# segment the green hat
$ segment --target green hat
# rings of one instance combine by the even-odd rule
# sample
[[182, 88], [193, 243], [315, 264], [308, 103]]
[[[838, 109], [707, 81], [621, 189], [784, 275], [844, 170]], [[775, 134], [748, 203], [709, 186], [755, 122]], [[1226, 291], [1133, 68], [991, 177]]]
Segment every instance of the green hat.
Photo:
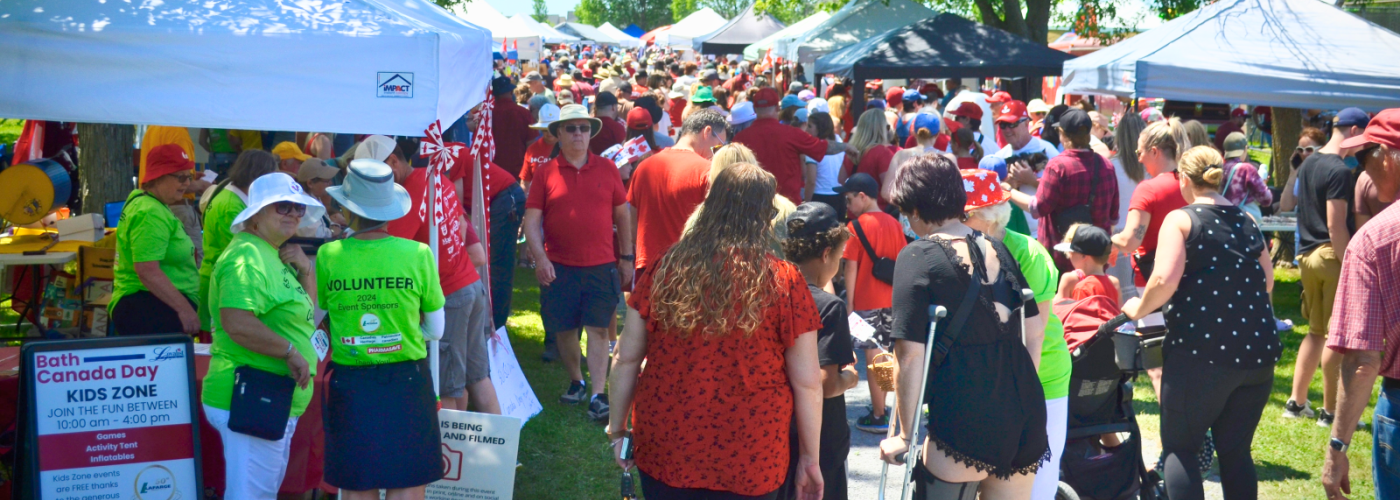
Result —
[[693, 103], [703, 103], [708, 102], [713, 103], [715, 101], [711, 87], [701, 86], [694, 92], [690, 100]]

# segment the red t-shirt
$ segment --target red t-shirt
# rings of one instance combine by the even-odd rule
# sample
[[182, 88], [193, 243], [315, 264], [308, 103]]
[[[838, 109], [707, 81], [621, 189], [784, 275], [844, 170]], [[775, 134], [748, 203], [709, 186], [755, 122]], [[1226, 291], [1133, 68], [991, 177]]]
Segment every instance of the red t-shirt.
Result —
[[1072, 290], [1072, 299], [1076, 301], [1095, 296], [1103, 296], [1112, 299], [1115, 305], [1121, 305], [1121, 290], [1115, 286], [1107, 275], [1088, 275], [1079, 270], [1075, 270], [1079, 280]]
[[801, 191], [804, 186], [802, 170], [803, 154], [818, 162], [825, 156], [828, 145], [827, 141], [816, 138], [794, 127], [786, 125], [773, 118], [761, 118], [754, 121], [750, 126], [733, 137], [733, 142], [742, 143], [752, 150], [760, 166], [776, 177], [778, 193], [794, 201], [801, 201]]
[[[511, 185], [516, 184], [516, 178], [508, 172], [496, 165], [489, 162], [483, 165], [482, 175], [483, 193], [488, 205], [496, 195]], [[470, 172], [471, 164], [459, 157], [458, 166], [454, 166], [450, 174], [450, 181], [463, 180], [465, 192], [462, 197], [465, 210], [469, 211], [473, 193], [471, 186]]]
[[[1130, 210], [1141, 210], [1152, 216], [1140, 246], [1133, 255], [1140, 258], [1155, 251], [1162, 222], [1171, 211], [1181, 208], [1187, 205], [1179, 186], [1179, 182], [1176, 172], [1160, 174], [1139, 184], [1134, 191], [1130, 204]], [[1146, 281], [1138, 271], [1134, 273], [1135, 286], [1146, 286]], [[1137, 270], [1137, 263], [1135, 258], [1132, 266]]]
[[672, 127], [677, 130], [677, 135], [679, 129], [682, 125], [682, 115], [687, 104], [686, 100], [682, 97], [670, 99], [669, 106], [667, 111], [670, 118]]
[[[853, 290], [852, 305], [856, 311], [872, 310], [892, 307], [892, 285], [876, 279], [873, 275], [874, 260], [865, 250], [855, 233], [854, 221], [848, 223], [848, 229], [852, 235], [842, 255], [843, 259], [858, 263], [856, 283]], [[886, 213], [877, 211], [862, 214], [857, 218], [876, 256], [895, 259], [907, 243], [900, 222]]]
[[525, 153], [522, 168], [519, 173], [519, 178], [523, 181], [528, 183], [533, 181], [534, 175], [538, 167], [549, 161], [555, 145], [545, 143], [545, 140], [539, 140], [530, 145]]
[[979, 167], [979, 162], [971, 157], [957, 157], [957, 163], [960, 170], [977, 170]]
[[776, 490], [785, 480], [789, 463], [793, 399], [786, 370], [785, 353], [800, 335], [820, 329], [822, 322], [805, 280], [795, 266], [770, 256], [768, 264], [772, 266], [771, 282], [751, 286], [771, 290], [774, 299], [762, 316], [762, 324], [750, 335], [733, 332], [721, 336], [660, 330], [653, 317], [651, 298], [655, 267], [648, 268], [638, 279], [628, 303], [647, 323], [647, 365], [636, 384], [636, 400], [646, 402], [633, 410], [636, 464], [656, 479], [672, 487], [730, 491], [742, 495], [762, 495]]
[[668, 148], [653, 155], [640, 163], [632, 174], [628, 200], [637, 211], [636, 268], [641, 269], [653, 262], [659, 261], [666, 251], [679, 240], [687, 220], [704, 199], [708, 191], [708, 173], [711, 162], [692, 151]]
[[626, 194], [617, 168], [611, 161], [590, 153], [582, 168], [573, 167], [562, 155], [538, 168], [531, 183], [526, 204], [527, 209], [539, 209], [543, 211], [544, 248], [550, 261], [556, 264], [578, 267], [596, 266], [617, 261], [613, 235], [613, 209], [626, 203]]
[[601, 126], [599, 133], [591, 138], [589, 146], [590, 151], [594, 154], [601, 154], [609, 148], [615, 145], [620, 144], [626, 139], [626, 130], [622, 123], [618, 122], [615, 118], [600, 117]]
[[495, 98], [491, 126], [497, 152], [491, 161], [504, 168], [513, 175], [517, 175], [521, 169], [525, 149], [535, 134], [529, 127], [532, 121], [531, 115], [529, 110], [515, 103], [512, 96], [508, 94]]
[[[442, 202], [444, 220], [439, 226], [439, 238], [438, 269], [444, 294], [450, 294], [478, 281], [480, 277], [466, 253], [466, 248], [480, 242], [475, 230], [467, 218], [458, 200], [455, 188], [451, 182], [443, 182], [441, 191], [436, 198]], [[387, 229], [390, 235], [429, 244], [430, 226], [427, 222], [427, 214], [434, 212], [426, 206], [427, 177], [425, 168], [415, 168], [403, 185], [412, 199], [409, 214], [388, 223]], [[465, 218], [467, 225], [466, 229], [467, 237], [463, 240], [461, 223]]]

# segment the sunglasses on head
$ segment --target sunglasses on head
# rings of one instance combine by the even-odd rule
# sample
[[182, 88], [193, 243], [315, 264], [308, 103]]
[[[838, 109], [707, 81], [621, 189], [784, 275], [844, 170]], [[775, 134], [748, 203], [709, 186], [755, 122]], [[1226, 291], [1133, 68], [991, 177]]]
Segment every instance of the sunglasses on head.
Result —
[[1295, 148], [1295, 153], [1301, 154], [1304, 153], [1312, 154], [1314, 152], [1319, 148], [1315, 146], [1301, 147], [1302, 146]]
[[580, 125], [574, 124], [569, 125], [561, 125], [559, 129], [567, 133], [591, 133], [591, 125], [587, 124]]
[[304, 216], [307, 210], [307, 206], [303, 204], [288, 201], [275, 202], [274, 204], [275, 211], [280, 215], [285, 215], [292, 214], [298, 217]]

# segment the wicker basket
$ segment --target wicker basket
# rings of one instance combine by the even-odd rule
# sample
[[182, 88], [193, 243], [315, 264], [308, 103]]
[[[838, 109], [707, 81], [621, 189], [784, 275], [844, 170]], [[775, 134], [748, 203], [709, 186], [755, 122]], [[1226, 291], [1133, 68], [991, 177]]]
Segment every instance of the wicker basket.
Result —
[[894, 379], [895, 358], [891, 353], [883, 352], [874, 357], [869, 365], [867, 366], [868, 376], [877, 382], [881, 389], [885, 391], [894, 391], [895, 388]]

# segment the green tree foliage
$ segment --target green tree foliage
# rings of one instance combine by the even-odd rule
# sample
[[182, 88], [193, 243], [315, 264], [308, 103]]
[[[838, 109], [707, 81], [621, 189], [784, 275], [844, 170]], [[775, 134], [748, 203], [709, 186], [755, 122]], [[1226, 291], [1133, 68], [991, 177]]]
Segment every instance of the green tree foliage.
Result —
[[729, 19], [736, 17], [744, 11], [752, 1], [750, 0], [700, 0], [701, 7], [708, 7], [724, 18]]
[[597, 26], [609, 21], [608, 16], [608, 6], [606, 0], [581, 0], [575, 9], [574, 13], [580, 23], [595, 26]]
[[647, 30], [657, 27], [672, 24], [671, 0], [581, 0], [573, 12], [582, 24], [598, 26], [608, 22], [621, 29], [633, 23]]
[[533, 9], [532, 18], [538, 22], [546, 22], [548, 14], [547, 6], [545, 0], [534, 0], [532, 5]]
[[679, 21], [697, 11], [701, 8], [699, 0], [671, 0], [671, 6], [673, 22]]

